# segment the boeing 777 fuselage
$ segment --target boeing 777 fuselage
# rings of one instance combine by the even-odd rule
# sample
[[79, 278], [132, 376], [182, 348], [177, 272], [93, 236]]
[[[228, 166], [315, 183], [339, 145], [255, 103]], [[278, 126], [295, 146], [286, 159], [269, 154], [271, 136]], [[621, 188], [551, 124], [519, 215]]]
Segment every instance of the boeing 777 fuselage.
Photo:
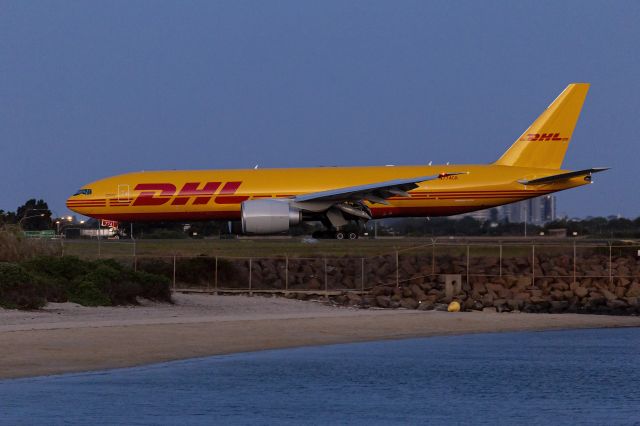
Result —
[[592, 174], [606, 169], [593, 168], [576, 171], [562, 170], [561, 165], [588, 90], [589, 84], [578, 83], [569, 85], [543, 113], [495, 163], [484, 165], [437, 165], [362, 167], [339, 167], [182, 171], [160, 171], [129, 173], [100, 180], [84, 186], [67, 200], [67, 206], [77, 213], [95, 218], [129, 222], [152, 221], [241, 220], [243, 231], [250, 234], [268, 234], [288, 231], [290, 227], [305, 221], [321, 221], [339, 238], [344, 235], [340, 230], [350, 222], [389, 217], [447, 216], [498, 206], [591, 183]]

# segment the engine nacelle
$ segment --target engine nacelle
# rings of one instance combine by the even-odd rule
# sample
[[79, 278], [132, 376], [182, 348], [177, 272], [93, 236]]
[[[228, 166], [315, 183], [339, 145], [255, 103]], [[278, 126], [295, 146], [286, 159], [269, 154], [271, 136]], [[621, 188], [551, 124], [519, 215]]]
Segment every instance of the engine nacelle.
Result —
[[270, 234], [288, 231], [291, 226], [301, 223], [302, 219], [302, 215], [301, 211], [290, 206], [288, 202], [284, 200], [276, 200], [261, 199], [241, 202], [241, 215], [242, 229], [243, 233], [254, 234]]

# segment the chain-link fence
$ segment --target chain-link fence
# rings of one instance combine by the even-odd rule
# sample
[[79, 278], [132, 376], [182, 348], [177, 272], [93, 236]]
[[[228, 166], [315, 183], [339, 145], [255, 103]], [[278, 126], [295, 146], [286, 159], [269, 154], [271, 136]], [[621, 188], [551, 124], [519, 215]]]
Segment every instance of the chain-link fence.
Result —
[[625, 285], [634, 280], [640, 280], [640, 245], [619, 245], [599, 243], [576, 242], [572, 244], [478, 243], [457, 243], [433, 242], [433, 243], [366, 257], [347, 256], [333, 257], [307, 257], [285, 256], [258, 257], [153, 255], [115, 254], [108, 255], [136, 269], [166, 276], [176, 290], [223, 292], [302, 292], [332, 293], [347, 291], [364, 292], [378, 285], [402, 286], [436, 281], [447, 275], [459, 276], [459, 280], [470, 290], [476, 285], [497, 283], [506, 288], [517, 286], [540, 287], [546, 289], [551, 286], [560, 291], [579, 284], [596, 282], [612, 291], [621, 283]]

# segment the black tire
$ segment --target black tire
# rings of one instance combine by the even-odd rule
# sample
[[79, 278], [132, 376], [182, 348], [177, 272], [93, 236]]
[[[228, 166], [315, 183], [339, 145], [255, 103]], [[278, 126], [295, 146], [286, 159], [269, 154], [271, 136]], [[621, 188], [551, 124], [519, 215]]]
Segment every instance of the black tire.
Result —
[[342, 232], [339, 231], [335, 233], [335, 239], [339, 240], [343, 240], [345, 238], [345, 234]]
[[350, 240], [354, 240], [358, 239], [358, 234], [354, 232], [350, 232], [349, 234], [348, 232], [348, 237]]

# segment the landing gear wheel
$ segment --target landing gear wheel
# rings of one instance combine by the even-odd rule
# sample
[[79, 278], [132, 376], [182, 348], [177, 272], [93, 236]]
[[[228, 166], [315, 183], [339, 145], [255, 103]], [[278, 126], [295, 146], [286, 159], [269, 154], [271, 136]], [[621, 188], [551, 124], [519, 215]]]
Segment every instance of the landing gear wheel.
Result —
[[339, 231], [335, 233], [335, 239], [339, 240], [343, 240], [345, 238], [345, 234], [342, 232]]
[[349, 234], [348, 232], [348, 238], [351, 240], [356, 240], [358, 238], [358, 234], [354, 232], [350, 232]]

